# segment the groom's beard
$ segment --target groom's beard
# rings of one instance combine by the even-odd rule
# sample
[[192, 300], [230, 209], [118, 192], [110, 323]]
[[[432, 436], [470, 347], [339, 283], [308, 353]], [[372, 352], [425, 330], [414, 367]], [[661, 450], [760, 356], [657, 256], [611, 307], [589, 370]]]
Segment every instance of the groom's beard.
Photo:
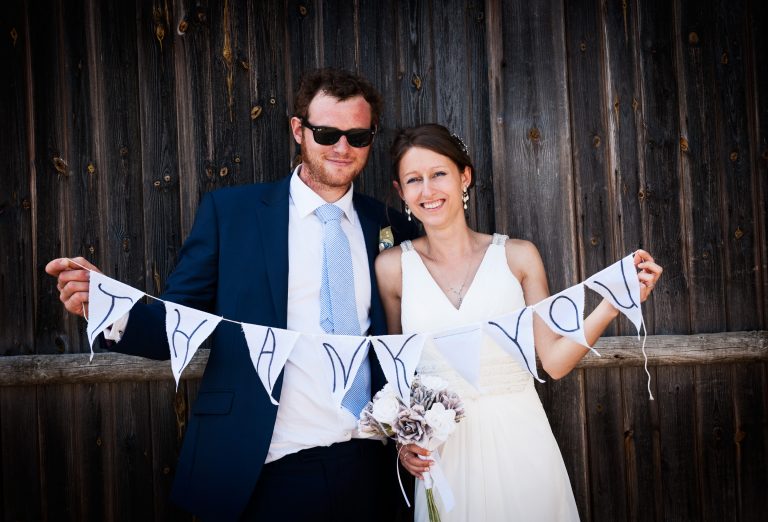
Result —
[[306, 135], [300, 147], [303, 166], [302, 177], [308, 185], [315, 184], [330, 188], [339, 188], [348, 187], [357, 178], [364, 168], [367, 162], [371, 147], [359, 148], [348, 147], [346, 153], [338, 153], [334, 151], [333, 146], [320, 146], [315, 144], [311, 146], [313, 150], [308, 149]]

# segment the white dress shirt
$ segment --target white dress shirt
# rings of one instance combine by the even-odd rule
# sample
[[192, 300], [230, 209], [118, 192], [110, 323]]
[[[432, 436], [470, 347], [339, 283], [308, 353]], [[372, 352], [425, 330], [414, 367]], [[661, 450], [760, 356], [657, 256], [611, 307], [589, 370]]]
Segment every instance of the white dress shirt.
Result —
[[[356, 418], [341, 406], [334, 406], [330, 387], [319, 378], [318, 367], [327, 364], [327, 355], [316, 348], [306, 336], [301, 336], [285, 365], [281, 394], [276, 421], [266, 463], [311, 447], [326, 446], [348, 440], [357, 435]], [[323, 249], [323, 224], [313, 212], [326, 202], [299, 178], [300, 164], [293, 172], [290, 184], [288, 253], [289, 265], [287, 307], [287, 329], [307, 334], [325, 334], [320, 325], [320, 295]], [[353, 192], [352, 187], [335, 204], [345, 212], [340, 224], [349, 240], [352, 259], [357, 313], [362, 334], [366, 335], [370, 326], [371, 287], [369, 265], [363, 232], [353, 204]], [[128, 321], [127, 314], [112, 325], [105, 333], [105, 338], [119, 341]]]
[[[343, 407], [334, 405], [330, 389], [326, 383], [318, 380], [318, 366], [327, 364], [327, 355], [302, 335], [285, 365], [281, 395], [273, 434], [266, 462], [272, 462], [286, 455], [305, 449], [349, 440], [356, 435], [356, 419]], [[325, 334], [320, 325], [320, 293], [323, 251], [323, 224], [313, 212], [326, 202], [299, 178], [300, 165], [294, 172], [291, 180], [289, 210], [289, 257], [287, 329], [308, 334]], [[371, 289], [368, 260], [362, 229], [352, 203], [352, 187], [340, 200], [334, 203], [345, 212], [340, 224], [350, 242], [358, 317], [362, 333], [367, 334], [370, 324]]]

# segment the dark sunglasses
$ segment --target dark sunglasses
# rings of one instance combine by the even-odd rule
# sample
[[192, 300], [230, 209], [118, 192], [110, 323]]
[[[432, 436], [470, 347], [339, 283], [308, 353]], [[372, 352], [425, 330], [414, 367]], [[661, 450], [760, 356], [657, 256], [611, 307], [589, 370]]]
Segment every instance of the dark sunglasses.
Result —
[[308, 122], [306, 119], [302, 118], [302, 125], [312, 131], [315, 142], [325, 146], [332, 145], [338, 142], [341, 136], [345, 136], [350, 146], [360, 148], [369, 146], [372, 142], [377, 130], [376, 126], [369, 129], [352, 129], [344, 131], [333, 127], [315, 126]]

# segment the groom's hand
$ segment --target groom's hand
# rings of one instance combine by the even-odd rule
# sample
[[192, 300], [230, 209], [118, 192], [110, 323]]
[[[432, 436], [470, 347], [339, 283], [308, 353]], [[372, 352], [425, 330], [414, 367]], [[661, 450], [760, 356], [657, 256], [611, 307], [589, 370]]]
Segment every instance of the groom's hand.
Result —
[[410, 444], [403, 446], [399, 446], [399, 458], [403, 467], [416, 478], [423, 479], [422, 473], [429, 472], [433, 461], [429, 458], [431, 452], [414, 444]]
[[99, 272], [101, 271], [81, 256], [73, 259], [63, 258], [55, 259], [48, 263], [45, 270], [50, 275], [57, 278], [57, 287], [60, 299], [67, 311], [78, 316], [87, 316], [87, 310], [90, 273], [87, 269]]

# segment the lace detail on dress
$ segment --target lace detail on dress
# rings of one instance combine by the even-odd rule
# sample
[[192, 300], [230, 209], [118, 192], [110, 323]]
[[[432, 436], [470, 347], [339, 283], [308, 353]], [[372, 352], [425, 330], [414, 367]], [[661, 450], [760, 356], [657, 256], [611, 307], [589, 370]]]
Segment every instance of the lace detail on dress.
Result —
[[508, 236], [502, 234], [494, 233], [492, 241], [492, 244], [495, 245], [500, 246], [504, 246], [506, 241], [508, 238]]
[[400, 243], [400, 245], [403, 252], [403, 253], [412, 251], [414, 248], [411, 240], [405, 240]]

